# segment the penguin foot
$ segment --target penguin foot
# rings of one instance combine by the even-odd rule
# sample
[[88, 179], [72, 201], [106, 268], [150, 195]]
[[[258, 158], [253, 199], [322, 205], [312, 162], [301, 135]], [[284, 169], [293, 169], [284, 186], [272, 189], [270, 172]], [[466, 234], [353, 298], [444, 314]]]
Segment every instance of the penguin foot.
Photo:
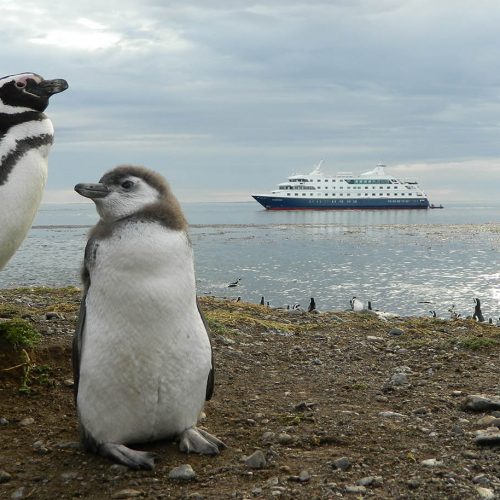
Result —
[[221, 441], [204, 430], [192, 427], [185, 430], [180, 436], [180, 442], [179, 447], [180, 451], [188, 453], [196, 453], [208, 455], [215, 455], [219, 453], [219, 448], [223, 449], [227, 446]]
[[98, 452], [100, 455], [111, 459], [132, 469], [145, 469], [150, 470], [154, 469], [154, 454], [149, 452], [144, 452], [130, 449], [123, 445], [110, 443], [105, 443], [99, 447]]

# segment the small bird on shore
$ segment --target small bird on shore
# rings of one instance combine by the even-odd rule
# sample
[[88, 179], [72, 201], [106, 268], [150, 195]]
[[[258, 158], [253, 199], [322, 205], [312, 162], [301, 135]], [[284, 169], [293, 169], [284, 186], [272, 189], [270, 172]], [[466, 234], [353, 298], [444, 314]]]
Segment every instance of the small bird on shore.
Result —
[[474, 299], [475, 307], [473, 317], [471, 318], [479, 322], [484, 322], [485, 320], [483, 315], [481, 309], [480, 299], [476, 298]]
[[82, 276], [84, 290], [73, 348], [75, 396], [83, 444], [90, 451], [110, 458], [133, 469], [153, 469], [155, 464], [152, 454], [130, 449], [128, 445], [166, 439], [178, 439], [181, 451], [212, 455], [217, 454], [224, 444], [206, 431], [195, 426], [205, 401], [211, 398], [214, 390], [214, 364], [208, 328], [197, 301], [192, 249], [187, 232], [187, 223], [180, 206], [163, 177], [142, 167], [120, 166], [105, 174], [97, 184], [77, 184], [75, 191], [95, 202], [100, 219], [91, 231], [86, 247]]
[[355, 296], [354, 295], [350, 301], [351, 310], [357, 312], [362, 311], [364, 308], [362, 301], [360, 300]]
[[238, 278], [237, 280], [228, 284], [228, 287], [237, 287], [239, 283], [241, 280], [241, 278]]
[[67, 82], [61, 79], [51, 80], [44, 80], [41, 76], [34, 73], [21, 73], [0, 78], [0, 270], [4, 267], [24, 240], [32, 224], [41, 201], [48, 173], [48, 156], [53, 141], [54, 129], [51, 121], [44, 113], [51, 96], [68, 88]]

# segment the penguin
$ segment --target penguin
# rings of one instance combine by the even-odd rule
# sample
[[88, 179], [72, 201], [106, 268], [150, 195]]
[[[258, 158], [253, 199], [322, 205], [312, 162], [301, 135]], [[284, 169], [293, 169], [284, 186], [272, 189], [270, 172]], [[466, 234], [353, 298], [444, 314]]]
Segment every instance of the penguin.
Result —
[[475, 307], [473, 317], [471, 318], [479, 322], [485, 322], [484, 317], [481, 310], [480, 299], [476, 298], [474, 299]]
[[372, 311], [372, 306], [371, 301], [368, 301], [367, 304], [367, 310]]
[[432, 318], [437, 318], [437, 315], [435, 310], [430, 310], [429, 313], [430, 313]]
[[309, 313], [317, 311], [316, 310], [316, 306], [314, 298], [313, 299], [311, 296], [310, 301], [308, 308], [308, 311]]
[[354, 311], [358, 312], [364, 310], [363, 303], [355, 296], [354, 295], [350, 301], [351, 310]]
[[53, 141], [54, 129], [51, 121], [44, 113], [51, 96], [69, 88], [67, 83], [64, 79], [46, 80], [36, 73], [21, 73], [0, 78], [0, 270], [4, 267], [24, 240], [31, 226], [41, 201], [48, 173], [48, 155]]
[[260, 301], [260, 305], [263, 306], [265, 305], [264, 296], [262, 296]]
[[237, 280], [228, 284], [228, 287], [234, 287], [238, 286], [239, 282], [240, 280], [241, 282], [241, 278], [238, 278]]
[[82, 272], [83, 294], [73, 346], [73, 363], [75, 386], [75, 398], [82, 440], [86, 449], [134, 469], [154, 469], [154, 456], [149, 453], [130, 449], [128, 445], [166, 439], [178, 439], [180, 451], [214, 455], [225, 446], [223, 442], [195, 425], [206, 401], [212, 397], [214, 388], [214, 365], [208, 327], [197, 301], [192, 248], [187, 233], [187, 223], [179, 204], [163, 177], [143, 167], [121, 165], [108, 172], [95, 184], [77, 184], [74, 189], [81, 195], [94, 201], [101, 220], [91, 229], [86, 247]]

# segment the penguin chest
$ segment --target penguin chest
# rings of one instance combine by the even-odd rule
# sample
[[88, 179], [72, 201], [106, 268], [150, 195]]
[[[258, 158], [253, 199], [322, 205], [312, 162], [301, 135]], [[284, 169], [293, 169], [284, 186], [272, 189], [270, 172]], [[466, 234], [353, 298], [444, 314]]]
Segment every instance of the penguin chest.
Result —
[[174, 435], [195, 424], [204, 403], [207, 380], [211, 365], [211, 350], [207, 334], [196, 306], [194, 273], [191, 249], [184, 232], [168, 230], [156, 224], [134, 223], [109, 238], [99, 241], [90, 271], [90, 285], [86, 299], [86, 322], [84, 327], [78, 405], [82, 423], [97, 440], [127, 443], [153, 440]]
[[[0, 186], [0, 268], [5, 263], [20, 245], [24, 239], [31, 226], [41, 201], [47, 178], [48, 168], [47, 158], [50, 148], [50, 144], [43, 145], [25, 150], [15, 150], [20, 140], [6, 135], [0, 144], [2, 171], [8, 172]], [[45, 125], [48, 132], [52, 131], [52, 124], [46, 119], [44, 122], [40, 122], [37, 126]], [[27, 130], [28, 134], [36, 131]]]

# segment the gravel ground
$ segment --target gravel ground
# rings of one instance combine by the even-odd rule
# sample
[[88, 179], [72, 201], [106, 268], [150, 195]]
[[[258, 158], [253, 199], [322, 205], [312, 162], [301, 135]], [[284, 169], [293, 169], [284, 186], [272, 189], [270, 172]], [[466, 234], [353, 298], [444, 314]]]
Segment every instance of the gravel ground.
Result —
[[[500, 328], [467, 320], [444, 320], [429, 318], [399, 318], [383, 319], [374, 314], [341, 311], [316, 314], [295, 314], [260, 306], [204, 297], [201, 301], [212, 331], [216, 366], [216, 391], [213, 400], [207, 403], [201, 425], [229, 446], [218, 457], [205, 457], [181, 454], [174, 443], [160, 442], [137, 447], [158, 454], [155, 471], [132, 471], [79, 449], [70, 364], [71, 342], [79, 300], [78, 289], [32, 289], [0, 290], [0, 327], [12, 318], [22, 317], [42, 334], [42, 340], [35, 348], [11, 350], [0, 340], [0, 497], [45, 499], [66, 498], [189, 498], [193, 499], [294, 498], [455, 499], [500, 498]], [[28, 364], [30, 368], [23, 391], [19, 391]]]

